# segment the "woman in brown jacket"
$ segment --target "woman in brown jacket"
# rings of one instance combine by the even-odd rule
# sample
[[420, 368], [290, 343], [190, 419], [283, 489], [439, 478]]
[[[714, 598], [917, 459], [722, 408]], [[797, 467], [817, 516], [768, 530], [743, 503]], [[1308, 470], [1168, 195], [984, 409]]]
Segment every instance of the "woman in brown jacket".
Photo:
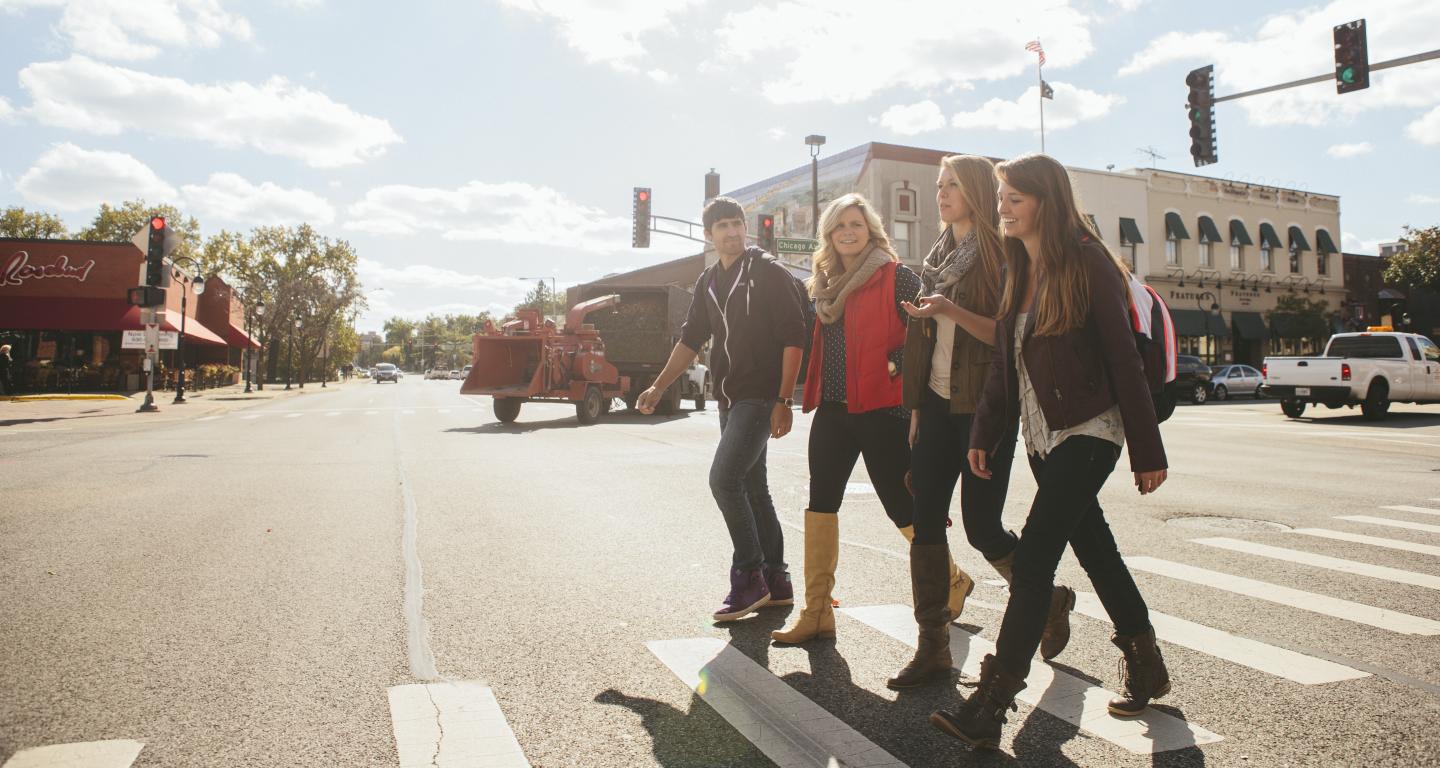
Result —
[[1134, 716], [1171, 688], [1144, 601], [1122, 559], [1097, 498], [1127, 441], [1136, 488], [1144, 495], [1157, 489], [1166, 479], [1166, 460], [1152, 403], [1129, 323], [1127, 268], [1108, 251], [1077, 208], [1065, 167], [1046, 155], [1031, 154], [998, 165], [1001, 227], [1004, 235], [1006, 275], [997, 322], [994, 355], [972, 428], [968, 461], [977, 477], [992, 477], [991, 465], [1018, 419], [1038, 489], [1015, 553], [1011, 593], [994, 654], [986, 657], [975, 690], [958, 712], [934, 712], [930, 722], [944, 731], [980, 748], [997, 748], [1004, 717], [1024, 683], [1044, 629], [1056, 568], [1068, 543], [1086, 571], [1117, 631], [1112, 640], [1123, 652], [1123, 695], [1108, 704], [1114, 716]]

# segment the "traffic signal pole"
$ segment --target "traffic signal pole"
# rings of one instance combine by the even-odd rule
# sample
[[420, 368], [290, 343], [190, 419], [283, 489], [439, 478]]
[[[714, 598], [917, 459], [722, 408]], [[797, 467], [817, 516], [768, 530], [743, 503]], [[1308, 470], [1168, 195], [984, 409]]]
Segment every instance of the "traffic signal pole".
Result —
[[[1328, 81], [1336, 79], [1336, 74], [1332, 72], [1326, 74], [1215, 98], [1212, 103], [1225, 102], [1300, 86]], [[1440, 59], [1440, 49], [1369, 65], [1369, 71], [1375, 71], [1407, 65], [1436, 59]]]

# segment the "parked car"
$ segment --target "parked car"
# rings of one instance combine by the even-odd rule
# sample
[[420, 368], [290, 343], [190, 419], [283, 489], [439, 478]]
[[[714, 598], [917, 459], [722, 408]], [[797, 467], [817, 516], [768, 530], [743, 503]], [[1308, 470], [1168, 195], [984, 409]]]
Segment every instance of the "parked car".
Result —
[[1262, 387], [1265, 378], [1260, 371], [1250, 366], [1241, 364], [1213, 366], [1210, 385], [1212, 398], [1222, 401], [1237, 396], [1251, 395], [1257, 399], [1263, 398]]
[[1289, 418], [1300, 418], [1308, 404], [1315, 403], [1334, 409], [1359, 405], [1365, 418], [1371, 420], [1383, 419], [1392, 401], [1422, 404], [1440, 402], [1440, 349], [1424, 335], [1392, 332], [1384, 325], [1368, 332], [1335, 334], [1329, 341], [1322, 357], [1266, 357], [1264, 394], [1280, 398], [1282, 411]]
[[1212, 373], [1210, 366], [1198, 357], [1186, 355], [1178, 355], [1176, 365], [1176, 379], [1167, 385], [1177, 400], [1187, 400], [1196, 404], [1203, 404], [1210, 396]]
[[398, 384], [403, 375], [399, 368], [393, 364], [383, 363], [376, 366], [373, 370], [372, 376], [377, 384], [386, 381], [390, 381]]
[[450, 370], [448, 376], [448, 378], [452, 380], [463, 380], [464, 378], [462, 375], [460, 370]]

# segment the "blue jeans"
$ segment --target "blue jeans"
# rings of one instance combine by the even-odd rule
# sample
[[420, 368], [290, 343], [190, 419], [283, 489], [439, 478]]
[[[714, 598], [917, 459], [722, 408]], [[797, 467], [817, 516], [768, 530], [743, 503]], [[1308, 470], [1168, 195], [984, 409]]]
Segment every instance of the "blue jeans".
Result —
[[770, 418], [774, 400], [747, 399], [734, 402], [730, 408], [718, 411], [722, 435], [713, 460], [709, 477], [711, 490], [725, 520], [733, 545], [732, 567], [742, 570], [755, 570], [764, 566], [775, 572], [785, 572], [783, 535], [768, 488], [766, 465], [767, 442], [770, 437]]

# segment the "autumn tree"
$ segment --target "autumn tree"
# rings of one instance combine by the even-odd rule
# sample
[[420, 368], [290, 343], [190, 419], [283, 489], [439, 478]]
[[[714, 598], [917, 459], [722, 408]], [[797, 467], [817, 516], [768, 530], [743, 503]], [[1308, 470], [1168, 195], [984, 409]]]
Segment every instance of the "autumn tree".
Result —
[[153, 216], [162, 216], [181, 240], [170, 255], [175, 258], [184, 257], [199, 260], [204, 245], [198, 221], [192, 216], [187, 217], [174, 205], [164, 203], [151, 205], [142, 200], [123, 201], [117, 208], [103, 203], [90, 225], [76, 234], [76, 239], [105, 242], [129, 242], [136, 233], [147, 228]]
[[67, 232], [64, 222], [54, 215], [40, 211], [28, 211], [20, 207], [9, 207], [0, 212], [0, 237], [43, 239], [66, 238]]
[[1388, 283], [1440, 294], [1440, 225], [1417, 230], [1406, 226], [1404, 235], [1400, 241], [1404, 249], [1390, 256], [1383, 277]]

